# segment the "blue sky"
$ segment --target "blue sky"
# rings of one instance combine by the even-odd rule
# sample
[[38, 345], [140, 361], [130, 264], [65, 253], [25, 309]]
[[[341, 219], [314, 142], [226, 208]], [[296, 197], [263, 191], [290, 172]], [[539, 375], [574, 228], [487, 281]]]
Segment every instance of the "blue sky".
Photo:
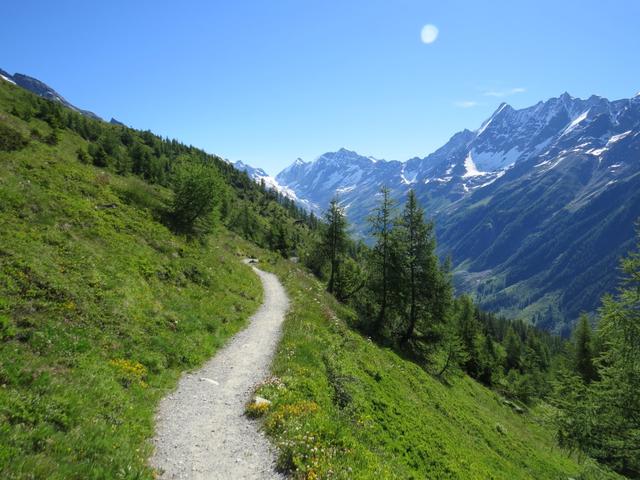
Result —
[[[430, 153], [462, 128], [475, 129], [503, 100], [519, 108], [567, 91], [582, 98], [593, 93], [613, 99], [631, 96], [640, 90], [640, 2], [635, 0], [493, 1], [342, 0], [196, 1], [77, 1], [39, 2], [25, 0], [4, 3], [0, 33], [0, 69], [32, 75], [48, 83], [76, 105], [91, 110], [108, 119], [114, 117], [130, 125], [181, 140], [233, 160], [242, 160], [274, 174], [298, 157], [310, 160], [325, 152], [345, 147], [380, 158], [402, 160]], [[439, 34], [431, 44], [423, 43], [420, 33], [426, 24], [436, 25]]]

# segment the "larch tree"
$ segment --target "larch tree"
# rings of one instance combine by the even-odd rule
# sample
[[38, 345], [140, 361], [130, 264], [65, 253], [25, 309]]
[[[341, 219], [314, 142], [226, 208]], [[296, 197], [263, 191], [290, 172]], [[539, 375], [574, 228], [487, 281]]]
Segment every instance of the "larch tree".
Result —
[[400, 222], [400, 227], [402, 247], [405, 257], [404, 268], [404, 290], [403, 294], [406, 299], [406, 309], [404, 329], [400, 337], [400, 345], [405, 345], [415, 336], [419, 326], [419, 339], [428, 343], [436, 341], [438, 337], [435, 327], [439, 323], [444, 321], [445, 309], [441, 308], [450, 301], [450, 294], [446, 287], [435, 251], [436, 247], [433, 222], [425, 222], [424, 213], [418, 202], [414, 191], [410, 190]]
[[480, 330], [480, 326], [475, 315], [475, 306], [471, 298], [467, 295], [463, 295], [457, 300], [458, 308], [457, 323], [458, 332], [461, 342], [466, 354], [466, 360], [463, 366], [466, 372], [472, 377], [477, 378], [481, 372], [481, 355], [479, 342]]
[[506, 354], [505, 363], [506, 361], [506, 370], [515, 370], [520, 368], [522, 351], [522, 342], [519, 336], [510, 324], [504, 340], [504, 346]]
[[371, 287], [374, 292], [378, 306], [377, 317], [373, 325], [373, 334], [377, 336], [381, 335], [387, 321], [387, 317], [390, 301], [390, 297], [392, 288], [391, 281], [392, 274], [391, 270], [394, 238], [392, 238], [394, 223], [394, 209], [395, 203], [391, 197], [389, 188], [383, 186], [380, 190], [380, 199], [378, 205], [369, 219], [371, 235], [377, 240], [372, 252]]
[[587, 314], [582, 314], [579, 319], [575, 329], [573, 337], [574, 359], [574, 363], [575, 369], [587, 384], [596, 378], [596, 372], [594, 364], [594, 357], [591, 328]]
[[330, 271], [327, 289], [332, 294], [336, 294], [336, 285], [340, 283], [339, 279], [340, 271], [340, 264], [343, 256], [346, 250], [347, 242], [347, 223], [344, 211], [340, 206], [337, 198], [333, 198], [325, 215], [327, 225], [322, 243], [324, 251], [330, 264]]
[[640, 394], [640, 315], [640, 240], [636, 250], [621, 261], [623, 277], [618, 295], [604, 297], [599, 329], [603, 342], [603, 352], [598, 360], [600, 380], [592, 383], [593, 398], [596, 406], [596, 422], [601, 433], [592, 455], [611, 465], [620, 472], [632, 478], [640, 477]]

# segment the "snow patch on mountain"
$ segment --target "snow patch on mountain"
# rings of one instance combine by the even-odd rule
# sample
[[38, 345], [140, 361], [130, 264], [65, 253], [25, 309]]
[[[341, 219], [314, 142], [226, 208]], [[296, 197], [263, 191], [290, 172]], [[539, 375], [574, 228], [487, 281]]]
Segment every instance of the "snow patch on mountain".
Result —
[[475, 166], [483, 171], [489, 171], [487, 172], [496, 171], [505, 168], [515, 163], [521, 155], [520, 151], [516, 146], [507, 151], [477, 151], [473, 148], [470, 153], [473, 157]]
[[508, 104], [503, 102], [490, 118], [484, 122], [483, 123], [479, 129], [477, 130], [476, 135], [479, 136], [490, 126], [494, 118], [498, 116], [498, 114], [508, 106]]
[[609, 150], [614, 143], [618, 142], [631, 134], [632, 130], [627, 131], [616, 135], [612, 135], [608, 140], [604, 147], [598, 148], [593, 148], [586, 151], [586, 153], [599, 157]]
[[401, 182], [405, 185], [410, 185], [416, 182], [417, 172], [415, 171], [408, 173], [405, 168], [406, 167], [406, 163], [402, 165], [401, 174], [400, 173]]
[[[462, 177], [462, 178], [466, 178], [487, 175], [487, 172], [482, 172], [478, 170], [473, 160], [472, 156], [472, 152], [469, 152], [466, 157], [464, 161], [464, 165], [466, 170]], [[450, 170], [447, 172], [450, 173]]]
[[588, 116], [589, 110], [587, 110], [579, 115], [577, 118], [575, 118], [563, 132], [561, 136], [563, 136], [569, 133], [579, 126], [579, 124], [586, 120]]
[[0, 78], [1, 78], [6, 81], [12, 84], [16, 85], [16, 82], [6, 76], [2, 74], [0, 74]]
[[628, 136], [628, 135], [632, 133], [632, 129], [627, 131], [620, 134], [611, 136], [607, 143], [607, 145], [617, 142]]
[[[492, 184], [503, 176], [504, 176], [506, 172], [506, 168], [505, 170], [498, 171], [494, 178], [491, 179], [484, 183], [470, 187], [471, 190], [475, 190], [483, 188], [488, 186]], [[465, 191], [469, 190], [465, 184]]]

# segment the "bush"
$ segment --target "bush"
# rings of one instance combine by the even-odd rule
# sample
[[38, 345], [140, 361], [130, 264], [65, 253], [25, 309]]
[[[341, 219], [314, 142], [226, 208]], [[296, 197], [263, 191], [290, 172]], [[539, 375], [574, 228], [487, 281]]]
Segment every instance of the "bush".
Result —
[[11, 338], [16, 335], [16, 330], [9, 318], [5, 314], [0, 314], [0, 341], [6, 340]]
[[222, 188], [222, 183], [213, 168], [205, 165], [190, 162], [178, 165], [173, 181], [174, 197], [171, 215], [171, 222], [176, 230], [187, 233], [201, 233], [211, 227], [209, 220], [218, 201]]
[[60, 140], [60, 136], [58, 130], [54, 128], [51, 131], [44, 139], [45, 143], [49, 145], [54, 146], [58, 144]]
[[28, 140], [17, 130], [4, 123], [0, 123], [0, 150], [5, 151], [11, 151], [18, 150], [25, 147], [28, 143]]
[[78, 148], [76, 152], [77, 157], [78, 161], [84, 164], [88, 164], [90, 161], [89, 155], [84, 149], [80, 148]]
[[102, 146], [91, 143], [89, 146], [89, 155], [91, 156], [93, 165], [99, 167], [108, 167], [108, 160], [107, 155], [105, 151]]

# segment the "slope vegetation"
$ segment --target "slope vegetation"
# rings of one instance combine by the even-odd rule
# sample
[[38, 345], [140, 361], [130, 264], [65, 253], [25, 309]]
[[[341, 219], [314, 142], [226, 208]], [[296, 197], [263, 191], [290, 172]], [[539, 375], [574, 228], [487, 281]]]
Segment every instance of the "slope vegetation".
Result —
[[591, 462], [581, 463], [556, 446], [552, 426], [548, 423], [549, 411], [544, 405], [522, 412], [491, 391], [465, 376], [442, 383], [411, 362], [361, 336], [348, 327], [355, 315], [334, 300], [314, 278], [280, 260], [272, 261], [271, 266], [283, 279], [293, 303], [291, 312], [285, 322], [284, 336], [275, 361], [272, 378], [258, 389], [258, 394], [273, 401], [273, 406], [265, 414], [265, 428], [275, 441], [280, 451], [279, 466], [292, 472], [294, 478], [310, 478], [504, 479], [614, 478]]
[[[145, 441], [153, 434], [153, 414], [157, 401], [174, 386], [180, 373], [203, 362], [232, 334], [238, 330], [262, 300], [259, 281], [234, 253], [239, 240], [222, 229], [194, 243], [175, 235], [154, 218], [155, 209], [169, 201], [170, 191], [161, 187], [153, 187], [134, 177], [122, 177], [77, 161], [75, 151], [86, 143], [75, 134], [63, 131], [55, 147], [36, 140], [17, 152], [0, 151], [0, 350], [0, 478], [86, 479], [91, 478], [152, 478], [152, 472], [145, 464], [151, 448]], [[34, 118], [27, 124], [3, 113], [2, 122], [28, 134], [28, 128], [36, 129], [47, 136], [49, 125]]]

